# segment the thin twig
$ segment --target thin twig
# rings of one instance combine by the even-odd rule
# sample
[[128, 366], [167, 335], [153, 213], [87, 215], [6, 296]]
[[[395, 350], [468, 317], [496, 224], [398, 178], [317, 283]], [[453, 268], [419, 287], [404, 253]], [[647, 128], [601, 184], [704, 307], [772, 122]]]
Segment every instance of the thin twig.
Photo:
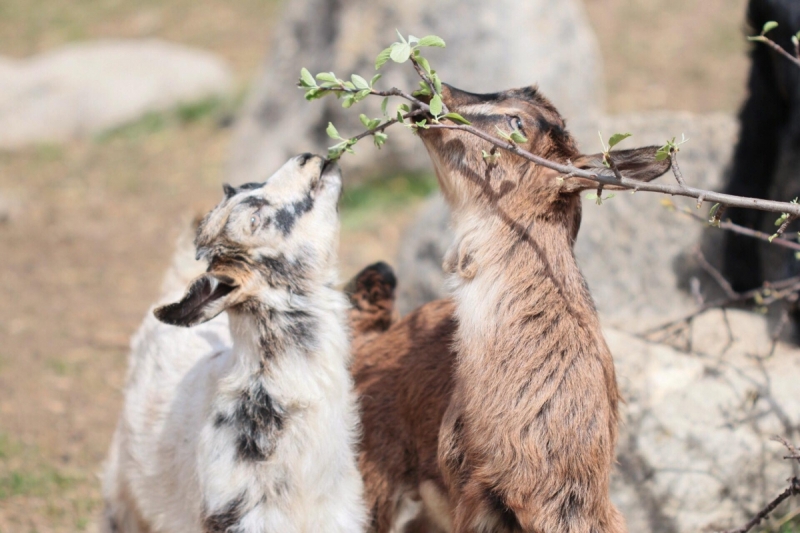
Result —
[[750, 40], [757, 42], [761, 42], [765, 44], [781, 55], [782, 55], [800, 68], [800, 58], [793, 56], [782, 47], [767, 37], [763, 36], [759, 36], [750, 38]]
[[793, 477], [790, 481], [790, 485], [778, 496], [768, 504], [749, 521], [743, 527], [733, 530], [729, 530], [724, 533], [746, 533], [763, 521], [767, 516], [785, 500], [792, 496], [800, 495], [800, 479]]
[[616, 163], [613, 159], [610, 154], [606, 156], [606, 161], [608, 162], [609, 166], [614, 174], [618, 181], [622, 181], [623, 177]]
[[[751, 229], [734, 223], [729, 220], [719, 222], [719, 228], [739, 234], [759, 239], [765, 241], [770, 242], [771, 235], [760, 231]], [[791, 249], [796, 251], [800, 251], [800, 243], [795, 242], [781, 237], [777, 237], [771, 240], [772, 244]], [[708, 224], [708, 220], [704, 217], [700, 216], [688, 209], [682, 208], [676, 208], [676, 211], [702, 223]]]
[[[746, 292], [738, 293], [733, 297], [727, 297], [708, 302], [682, 317], [656, 327], [651, 328], [641, 333], [642, 337], [646, 338], [660, 332], [668, 333], [677, 326], [688, 324], [695, 318], [711, 309], [731, 307], [748, 301], [757, 297], [761, 298], [760, 305], [766, 306], [778, 301], [784, 300], [791, 295], [800, 291], [800, 276], [773, 282], [767, 282], [761, 287]], [[770, 291], [768, 295], [763, 295], [766, 290]]]
[[[686, 184], [682, 174], [682, 172], [678, 164], [676, 151], [671, 151], [670, 156], [671, 168], [676, 180], [682, 188], [686, 188]], [[702, 197], [698, 198], [701, 205], [704, 197], [700, 196]]]
[[800, 449], [793, 445], [786, 439], [780, 436], [775, 436], [771, 439], [782, 444], [786, 447], [790, 454], [789, 456], [785, 456], [784, 459], [794, 459], [800, 462]]
[[[372, 129], [365, 131], [360, 134], [356, 136], [351, 138], [351, 140], [358, 141], [368, 136], [373, 135], [376, 133], [383, 132], [387, 128], [395, 123], [399, 122], [397, 118], [393, 118]], [[425, 114], [425, 111], [421, 109], [417, 110], [413, 110], [403, 115], [403, 118], [406, 119], [412, 118], [419, 115]]]
[[776, 232], [776, 235], [781, 236], [782, 236], [785, 231], [790, 224], [798, 218], [797, 216], [788, 216], [783, 222], [779, 228]]
[[719, 271], [708, 262], [700, 248], [698, 247], [695, 251], [695, 255], [696, 259], [700, 265], [717, 283], [723, 290], [729, 298], [735, 298], [739, 295], [733, 289], [730, 284]]

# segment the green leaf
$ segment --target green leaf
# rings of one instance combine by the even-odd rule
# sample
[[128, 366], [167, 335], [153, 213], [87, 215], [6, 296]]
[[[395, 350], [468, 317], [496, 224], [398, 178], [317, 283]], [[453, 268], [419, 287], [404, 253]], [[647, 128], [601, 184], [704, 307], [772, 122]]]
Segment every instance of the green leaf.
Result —
[[438, 47], [443, 48], [446, 46], [444, 40], [437, 36], [433, 35], [429, 35], [419, 39], [418, 46], [429, 47]]
[[359, 91], [354, 95], [353, 94], [354, 100], [355, 102], [359, 102], [363, 100], [372, 93], [370, 89], [364, 89]]
[[771, 242], [779, 235], [776, 233], [774, 234], [772, 234], [768, 239], [769, 243], [773, 243]]
[[300, 79], [302, 87], [316, 87], [317, 85], [312, 75], [306, 68], [301, 68], [301, 75]]
[[401, 104], [398, 106], [398, 110], [405, 112], [403, 113], [408, 113], [410, 110], [410, 106], [407, 104]]
[[496, 152], [492, 153], [482, 150], [482, 156], [484, 160], [487, 164], [491, 165], [495, 164], [500, 157], [500, 152]]
[[381, 121], [381, 119], [377, 118], [370, 121], [368, 126], [367, 126], [369, 130], [372, 130], [376, 128], [380, 125]]
[[371, 80], [369, 84], [370, 87], [373, 87], [376, 82], [382, 77], [382, 74], [378, 73], [379, 74], [374, 75]]
[[381, 109], [383, 116], [387, 116], [387, 106], [389, 101], [389, 97], [385, 97], [382, 102], [381, 107]]
[[470, 125], [471, 123], [466, 119], [459, 114], [454, 112], [450, 112], [446, 114], [445, 113], [444, 118], [450, 119], [455, 122], [466, 125]]
[[347, 145], [347, 141], [344, 141], [328, 148], [328, 159], [333, 160], [339, 159], [344, 151]]
[[397, 63], [402, 63], [406, 62], [409, 58], [411, 54], [411, 47], [406, 43], [396, 43], [392, 45], [391, 50], [390, 56], [393, 61]]
[[309, 101], [315, 100], [323, 97], [329, 93], [330, 91], [324, 89], [318, 88], [313, 88], [306, 91], [305, 95], [305, 99]]
[[591, 200], [597, 200], [598, 198], [597, 194], [595, 193], [590, 193], [586, 195], [586, 199]]
[[346, 109], [349, 108], [356, 102], [355, 95], [349, 95], [345, 96], [342, 103], [342, 107]]
[[340, 80], [338, 80], [333, 72], [324, 72], [316, 75], [316, 79], [323, 82], [328, 82], [338, 84]]
[[416, 126], [423, 129], [429, 129], [429, 126], [427, 126], [427, 120], [425, 119], [416, 122]]
[[779, 26], [779, 24], [775, 21], [768, 21], [763, 25], [761, 34], [762, 36]]
[[363, 113], [359, 115], [359, 118], [361, 122], [364, 126], [365, 128], [369, 129], [370, 119]]
[[774, 225], [776, 226], [780, 226], [789, 218], [789, 214], [787, 213], [783, 213], [779, 218], [775, 220]]
[[376, 147], [380, 149], [386, 141], [388, 139], [388, 135], [384, 133], [374, 133], [374, 143]]
[[504, 131], [497, 126], [495, 126], [496, 129], [500, 136], [504, 139], [510, 142], [512, 140], [510, 134]]
[[715, 219], [715, 216], [720, 207], [721, 203], [715, 203], [711, 208], [709, 211], [709, 220], [712, 221]]
[[428, 60], [421, 56], [417, 57], [417, 61], [420, 66], [426, 74], [431, 75], [430, 66]]
[[403, 115], [399, 109], [398, 108], [396, 117], [398, 122], [400, 123], [404, 123], [404, 120]]
[[352, 82], [356, 88], [361, 89], [370, 89], [370, 84], [361, 76], [356, 74], [352, 74], [351, 77]]
[[516, 143], [523, 143], [527, 142], [528, 139], [520, 132], [518, 130], [514, 130], [510, 135], [511, 140]]
[[610, 150], [619, 143], [627, 138], [633, 135], [629, 133], [622, 134], [618, 133], [613, 135], [612, 135], [608, 142], [608, 149]]
[[402, 43], [407, 44], [407, 41], [399, 31], [400, 30], [396, 29], [396, 33], [398, 36], [401, 42]]
[[332, 123], [330, 121], [327, 127], [326, 132], [329, 137], [333, 139], [341, 139], [341, 137], [338, 131]]
[[392, 47], [389, 47], [380, 52], [380, 53], [377, 57], [375, 63], [375, 69], [377, 70], [381, 68], [390, 58], [392, 50]]
[[419, 38], [416, 37], [412, 35], [409, 35], [408, 39], [408, 43], [410, 44], [414, 44], [419, 42]]
[[429, 104], [430, 112], [433, 115], [437, 117], [442, 114], [443, 103], [440, 96], [437, 94], [432, 97], [432, 98]]
[[442, 83], [440, 79], [436, 73], [433, 73], [432, 77], [432, 81], [434, 86], [435, 91], [440, 94], [441, 94], [442, 90]]

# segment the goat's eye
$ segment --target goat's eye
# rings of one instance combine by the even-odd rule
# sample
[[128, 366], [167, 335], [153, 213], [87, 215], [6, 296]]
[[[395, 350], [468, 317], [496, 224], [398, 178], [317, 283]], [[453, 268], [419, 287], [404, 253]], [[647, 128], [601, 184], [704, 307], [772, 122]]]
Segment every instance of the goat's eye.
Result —
[[255, 214], [251, 217], [250, 222], [250, 227], [251, 231], [254, 231], [259, 224], [260, 222], [260, 218], [258, 214]]
[[523, 127], [523, 123], [520, 117], [516, 116], [509, 116], [508, 119], [509, 126], [510, 126], [512, 130], [517, 130], [522, 131]]

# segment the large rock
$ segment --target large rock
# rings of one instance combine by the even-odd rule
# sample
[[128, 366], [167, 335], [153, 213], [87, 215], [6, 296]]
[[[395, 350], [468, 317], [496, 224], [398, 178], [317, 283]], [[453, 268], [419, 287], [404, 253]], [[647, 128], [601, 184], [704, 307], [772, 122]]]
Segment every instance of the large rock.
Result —
[[[615, 197], [598, 206], [592, 201], [584, 201], [583, 220], [576, 246], [576, 254], [604, 322], [631, 331], [641, 331], [643, 327], [678, 316], [693, 308], [695, 303], [688, 293], [678, 289], [687, 285], [689, 277], [698, 275], [691, 254], [704, 232], [704, 225], [661, 206], [663, 197], [658, 194], [617, 192]], [[599, 148], [598, 129], [607, 137], [613, 132], [630, 132], [635, 135], [625, 142], [627, 146], [661, 144], [668, 138], [684, 134], [691, 140], [680, 149], [679, 160], [686, 179], [694, 186], [710, 189], [721, 188], [723, 173], [737, 134], [735, 118], [721, 114], [705, 115], [659, 112], [601, 118], [597, 127], [577, 131], [583, 151], [592, 153]], [[445, 295], [440, 261], [451, 239], [448, 227], [449, 213], [440, 196], [435, 196], [425, 205], [401, 244], [398, 261], [400, 311], [405, 313], [425, 302]], [[693, 200], [671, 198], [678, 206], [694, 206]], [[706, 278], [701, 278], [703, 289], [711, 292], [715, 287]], [[660, 180], [675, 180], [670, 173]]]
[[62, 141], [111, 128], [133, 120], [150, 111], [165, 110], [175, 105], [229, 92], [232, 86], [232, 77], [228, 66], [213, 54], [154, 39], [142, 40], [102, 40], [71, 45], [25, 60], [0, 59], [0, 148], [11, 149], [34, 143]]
[[[324, 152], [333, 142], [324, 134], [328, 122], [332, 120], [344, 136], [364, 130], [357, 117], [360, 111], [379, 117], [380, 100], [373, 97], [357, 105], [363, 109], [342, 110], [340, 102], [330, 97], [322, 101], [306, 102], [301, 91], [295, 88], [301, 67], [306, 67], [313, 73], [331, 70], [344, 77], [356, 72], [369, 79], [374, 72], [374, 58], [383, 47], [396, 40], [395, 29], [419, 36], [435, 33], [447, 41], [446, 50], [426, 49], [426, 53], [443, 80], [468, 91], [491, 91], [538, 83], [567, 115], [589, 121], [601, 112], [603, 104], [601, 62], [595, 37], [578, 0], [541, 0], [513, 1], [445, 0], [438, 2], [411, 0], [399, 3], [388, 0], [297, 0], [287, 4], [286, 13], [276, 29], [272, 57], [268, 59], [248, 101], [236, 133], [229, 170], [229, 180], [236, 183], [265, 179], [290, 155], [304, 151]], [[406, 131], [394, 130], [389, 142], [380, 153], [366, 142], [343, 161], [350, 179], [367, 173], [430, 168], [423, 146]], [[410, 65], [388, 64], [381, 87], [415, 88], [419, 80]]]
[[782, 459], [786, 449], [769, 439], [778, 434], [796, 443], [800, 440], [800, 397], [797, 393], [800, 380], [800, 349], [779, 345], [772, 357], [763, 357], [770, 352], [770, 329], [766, 319], [743, 311], [728, 311], [728, 321], [736, 339], [729, 345], [727, 328], [721, 311], [715, 310], [697, 319], [692, 327], [693, 353], [685, 353], [663, 345], [646, 342], [630, 334], [607, 328], [605, 334], [615, 359], [618, 380], [626, 403], [621, 406], [623, 419], [617, 452], [618, 464], [612, 483], [612, 497], [628, 520], [629, 530], [641, 533], [690, 533], [727, 530], [742, 525], [787, 486], [786, 480], [794, 471], [791, 463]]

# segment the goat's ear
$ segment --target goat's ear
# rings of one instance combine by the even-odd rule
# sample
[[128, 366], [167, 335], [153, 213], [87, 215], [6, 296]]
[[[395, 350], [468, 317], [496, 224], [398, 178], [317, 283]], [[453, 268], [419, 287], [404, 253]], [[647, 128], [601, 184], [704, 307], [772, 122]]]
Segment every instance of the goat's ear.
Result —
[[193, 281], [183, 298], [178, 302], [155, 308], [154, 313], [157, 319], [167, 324], [186, 327], [190, 327], [212, 319], [226, 309], [229, 295], [237, 288], [235, 281], [227, 276], [210, 273], [205, 273]]
[[[651, 146], [627, 150], [612, 151], [611, 156], [623, 176], [637, 181], [648, 182], [666, 173], [670, 168], [671, 164], [669, 158], [660, 161], [656, 161], [656, 153], [660, 148], [656, 146]], [[592, 172], [610, 174], [611, 170], [603, 165], [603, 153], [583, 155], [573, 161], [573, 166]], [[597, 188], [598, 183], [592, 180], [581, 178], [569, 178], [564, 181], [561, 191], [570, 193], [579, 192], [584, 190]], [[614, 185], [604, 185], [605, 190], [615, 190], [622, 188]]]

